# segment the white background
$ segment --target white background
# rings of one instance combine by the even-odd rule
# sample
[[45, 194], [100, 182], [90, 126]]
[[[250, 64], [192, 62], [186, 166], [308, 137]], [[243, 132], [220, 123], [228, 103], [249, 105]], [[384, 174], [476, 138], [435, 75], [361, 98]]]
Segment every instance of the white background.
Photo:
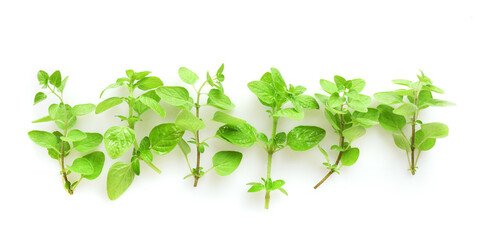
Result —
[[[101, 237], [111, 239], [153, 238], [158, 239], [291, 239], [477, 239], [477, 158], [475, 152], [476, 125], [473, 118], [476, 106], [473, 101], [477, 85], [478, 43], [478, 14], [472, 1], [242, 1], [1, 1], [0, 6], [0, 53], [2, 118], [1, 153], [0, 239], [97, 239]], [[138, 71], [150, 70], [168, 85], [185, 85], [179, 80], [177, 69], [184, 65], [204, 77], [207, 70], [214, 72], [225, 62], [225, 90], [237, 107], [229, 113], [247, 120], [262, 132], [270, 133], [271, 121], [253, 94], [246, 87], [247, 82], [257, 79], [272, 66], [278, 68], [287, 82], [306, 86], [309, 95], [320, 91], [319, 78], [332, 79], [336, 73], [348, 79], [363, 78], [367, 81], [366, 94], [395, 89], [390, 80], [397, 78], [415, 79], [420, 68], [447, 93], [438, 97], [457, 103], [454, 107], [426, 109], [421, 116], [424, 122], [440, 121], [450, 125], [449, 138], [438, 140], [435, 148], [422, 154], [417, 175], [413, 176], [408, 172], [405, 154], [395, 146], [390, 133], [377, 126], [369, 129], [366, 136], [356, 141], [362, 155], [353, 167], [344, 167], [341, 175], [334, 175], [316, 191], [312, 188], [327, 172], [321, 164], [323, 158], [316, 148], [305, 152], [282, 151], [274, 156], [272, 179], [285, 179], [289, 197], [273, 191], [270, 210], [263, 210], [264, 193], [248, 193], [245, 183], [258, 180], [266, 174], [266, 155], [258, 145], [248, 149], [236, 147], [214, 139], [209, 142], [212, 146], [203, 157], [203, 166], [210, 167], [210, 158], [216, 151], [230, 149], [242, 150], [245, 156], [238, 170], [228, 177], [219, 177], [213, 171], [200, 180], [198, 188], [192, 188], [192, 179], [181, 180], [187, 173], [187, 166], [178, 148], [161, 159], [155, 155], [155, 164], [164, 171], [160, 176], [144, 165], [128, 191], [116, 201], [109, 201], [106, 194], [106, 172], [114, 160], [107, 158], [103, 174], [94, 181], [83, 181], [73, 196], [67, 195], [62, 188], [58, 164], [28, 139], [27, 132], [34, 129], [53, 130], [52, 123], [32, 124], [32, 120], [44, 116], [53, 98], [36, 106], [32, 106], [34, 94], [40, 89], [35, 74], [41, 69], [51, 72], [58, 69], [70, 76], [64, 99], [72, 105], [82, 103], [98, 103], [101, 90], [131, 69]], [[104, 132], [109, 126], [125, 124], [113, 116], [127, 111], [124, 105], [98, 115], [80, 117], [77, 126], [80, 130]], [[303, 121], [280, 120], [279, 130], [288, 132], [294, 125], [317, 125], [328, 131], [321, 145], [327, 148], [338, 142], [321, 111], [308, 111]], [[138, 136], [144, 136], [156, 124], [173, 121], [178, 111], [164, 104], [168, 115], [164, 120], [150, 111], [145, 116], [146, 122], [137, 124]], [[212, 123], [201, 136], [212, 136], [219, 124]], [[107, 93], [106, 97], [127, 93], [117, 88]], [[204, 108], [203, 118], [211, 117], [214, 110]]]

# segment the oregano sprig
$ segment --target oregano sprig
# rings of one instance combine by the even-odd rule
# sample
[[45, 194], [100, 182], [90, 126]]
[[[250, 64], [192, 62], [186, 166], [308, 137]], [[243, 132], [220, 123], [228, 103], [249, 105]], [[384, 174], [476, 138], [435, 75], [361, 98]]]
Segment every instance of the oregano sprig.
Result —
[[[74, 150], [83, 153], [89, 152], [95, 148], [102, 142], [103, 138], [101, 134], [97, 133], [84, 132], [78, 129], [72, 129], [77, 121], [77, 117], [85, 115], [95, 110], [95, 104], [80, 104], [72, 107], [64, 102], [63, 92], [67, 82], [68, 76], [62, 79], [60, 71], [56, 71], [50, 75], [46, 72], [40, 69], [37, 76], [40, 86], [46, 91], [41, 91], [36, 94], [34, 100], [34, 105], [46, 99], [48, 94], [52, 94], [59, 100], [58, 104], [51, 104], [48, 109], [48, 115], [32, 122], [38, 123], [54, 121], [57, 126], [61, 131], [55, 131], [52, 133], [38, 130], [30, 131], [28, 134], [31, 140], [38, 145], [47, 149], [49, 156], [59, 162], [64, 189], [71, 195], [83, 179], [94, 180], [100, 175], [104, 164], [105, 157], [103, 152], [95, 151], [78, 158], [73, 161], [71, 165], [66, 165], [66, 157]], [[80, 174], [76, 181], [72, 182], [72, 173]]]
[[[212, 159], [212, 166], [204, 172], [201, 166], [201, 155], [209, 145], [207, 143], [208, 140], [216, 136], [213, 136], [201, 139], [200, 131], [206, 127], [206, 122], [200, 116], [200, 108], [208, 106], [221, 110], [229, 110], [234, 108], [235, 106], [224, 92], [222, 84], [225, 78], [223, 73], [224, 67], [223, 63], [213, 77], [207, 71], [206, 78], [203, 82], [198, 82], [199, 78], [197, 74], [187, 68], [183, 67], [179, 68], [178, 73], [181, 80], [193, 87], [196, 99], [193, 99], [186, 88], [178, 86], [167, 86], [159, 87], [156, 91], [162, 100], [181, 109], [175, 121], [176, 127], [192, 133], [193, 137], [187, 141], [181, 138], [179, 144], [187, 163], [190, 173], [184, 177], [184, 179], [193, 176], [194, 180], [193, 186], [196, 187], [200, 178], [213, 169], [218, 175], [223, 176], [229, 175], [236, 170], [240, 163], [242, 158], [242, 153], [234, 151], [221, 151], [216, 153]], [[217, 111], [211, 121], [224, 122], [246, 122], [242, 120], [229, 115], [221, 111]], [[192, 168], [187, 155], [192, 151], [188, 143], [195, 145], [196, 151], [196, 167]], [[207, 95], [207, 102], [204, 104], [201, 100], [202, 95]], [[208, 93], [203, 92], [206, 86], [210, 89]], [[194, 107], [194, 114], [190, 112]]]
[[339, 174], [342, 166], [352, 166], [358, 159], [360, 152], [358, 148], [350, 146], [352, 142], [366, 134], [366, 128], [370, 127], [378, 123], [379, 114], [377, 110], [368, 107], [371, 102], [371, 97], [359, 93], [364, 89], [366, 82], [362, 79], [357, 79], [347, 80], [337, 74], [334, 78], [334, 83], [324, 79], [319, 80], [322, 88], [329, 95], [315, 94], [316, 98], [325, 106], [324, 112], [327, 120], [331, 125], [336, 133], [339, 137], [338, 145], [331, 146], [330, 150], [334, 150], [338, 151], [337, 157], [335, 161], [331, 160], [326, 150], [318, 145], [319, 150], [324, 156], [326, 160], [323, 164], [329, 171], [325, 177], [314, 186], [315, 190], [334, 173]]
[[[431, 106], [436, 106], [440, 107], [454, 105], [451, 102], [433, 98], [432, 92], [436, 93], [443, 94], [443, 90], [433, 85], [431, 80], [421, 70], [421, 74], [417, 76], [419, 80], [414, 82], [409, 80], [401, 79], [391, 80], [395, 84], [408, 87], [407, 88], [384, 92], [377, 92], [374, 96], [377, 100], [383, 103], [377, 107], [380, 113], [379, 121], [381, 126], [386, 130], [391, 131], [395, 144], [401, 149], [406, 151], [409, 168], [413, 176], [415, 175], [419, 158], [422, 151], [427, 151], [434, 147], [437, 138], [445, 138], [448, 134], [449, 130], [447, 125], [438, 122], [424, 123], [419, 119], [420, 111]], [[411, 136], [408, 138], [403, 129], [407, 124], [411, 126]], [[401, 104], [395, 108], [390, 105]], [[421, 127], [417, 131], [417, 126]], [[415, 156], [416, 150], [418, 152]]]
[[[325, 137], [325, 131], [319, 127], [311, 126], [298, 126], [292, 129], [289, 133], [281, 132], [277, 133], [279, 118], [285, 117], [300, 121], [304, 115], [304, 110], [309, 109], [318, 109], [319, 106], [316, 100], [311, 96], [302, 94], [307, 90], [302, 86], [294, 86], [290, 83], [288, 87], [279, 71], [271, 67], [271, 71], [264, 74], [259, 81], [253, 81], [248, 83], [248, 87], [258, 98], [261, 103], [271, 109], [267, 111], [272, 121], [272, 131], [269, 139], [266, 134], [257, 131], [254, 127], [247, 123], [235, 122], [230, 122], [220, 128], [216, 134], [218, 138], [238, 146], [249, 147], [257, 142], [267, 153], [267, 169], [266, 178], [261, 178], [262, 182], [253, 182], [246, 184], [251, 186], [247, 192], [254, 192], [265, 191], [265, 209], [269, 209], [270, 195], [271, 191], [278, 190], [287, 195], [289, 195], [283, 187], [285, 181], [281, 179], [275, 180], [271, 179], [272, 164], [273, 154], [287, 147], [297, 151], [305, 151], [314, 147]], [[292, 106], [284, 107], [289, 102]]]
[[[126, 126], [114, 126], [109, 128], [104, 135], [104, 142], [107, 153], [112, 159], [116, 159], [122, 156], [133, 146], [133, 152], [129, 163], [119, 161], [113, 164], [108, 171], [107, 186], [108, 197], [112, 200], [119, 198], [129, 187], [134, 179], [135, 175], [140, 175], [140, 162], [144, 162], [151, 168], [159, 174], [162, 172], [152, 163], [153, 159], [152, 151], [159, 155], [163, 155], [169, 153], [178, 143], [185, 131], [179, 129], [172, 123], [161, 124], [153, 128], [148, 136], [143, 137], [139, 145], [136, 139], [135, 125], [137, 121], [142, 121], [141, 115], [150, 109], [162, 117], [165, 117], [165, 110], [159, 103], [160, 99], [154, 89], [164, 85], [160, 78], [153, 76], [149, 76], [150, 71], [136, 72], [132, 70], [126, 70], [127, 77], [120, 78], [114, 83], [105, 88], [99, 97], [101, 97], [106, 90], [121, 87], [127, 87], [129, 94], [127, 97], [112, 97], [105, 100], [98, 104], [96, 108], [96, 113], [98, 114], [122, 103], [128, 104], [128, 116], [116, 115], [120, 120], [128, 122]], [[133, 95], [136, 89], [147, 91], [136, 97]]]

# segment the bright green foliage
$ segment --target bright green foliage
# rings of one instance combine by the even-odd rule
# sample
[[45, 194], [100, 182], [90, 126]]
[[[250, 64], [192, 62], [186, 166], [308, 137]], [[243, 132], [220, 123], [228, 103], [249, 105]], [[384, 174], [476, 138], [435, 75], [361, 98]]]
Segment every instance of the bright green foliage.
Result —
[[[401, 149], [406, 151], [410, 169], [414, 176], [417, 169], [417, 164], [421, 151], [426, 151], [432, 149], [436, 142], [436, 138], [442, 138], [448, 136], [448, 128], [445, 124], [436, 122], [424, 124], [418, 119], [420, 110], [433, 106], [446, 106], [453, 105], [453, 103], [443, 100], [433, 98], [432, 92], [439, 93], [444, 93], [443, 90], [433, 85], [431, 80], [421, 72], [421, 74], [417, 76], [419, 80], [415, 82], [403, 79], [391, 80], [395, 84], [408, 87], [405, 89], [398, 89], [394, 91], [382, 92], [377, 93], [373, 96], [383, 104], [377, 107], [380, 113], [379, 120], [381, 126], [386, 130], [391, 131], [395, 144]], [[403, 129], [407, 123], [411, 125], [411, 137], [406, 136]], [[394, 108], [388, 104], [401, 104]], [[418, 150], [418, 154], [414, 155], [416, 150]], [[416, 129], [420, 125], [420, 130]]]
[[[142, 121], [141, 115], [151, 109], [161, 117], [165, 117], [165, 110], [159, 103], [161, 99], [157, 91], [159, 88], [163, 87], [163, 82], [157, 77], [153, 76], [149, 76], [150, 71], [136, 72], [132, 70], [126, 70], [127, 77], [118, 78], [114, 83], [105, 88], [100, 95], [100, 98], [106, 90], [122, 87], [127, 88], [129, 93], [128, 97], [111, 97], [98, 104], [95, 111], [97, 114], [105, 111], [124, 102], [128, 105], [129, 109], [127, 116], [118, 115], [117, 117], [123, 121], [127, 121], [127, 126], [112, 126], [105, 132], [104, 143], [108, 155], [113, 159], [119, 158], [123, 155], [133, 146], [133, 149], [130, 163], [118, 162], [114, 163], [108, 172], [107, 183], [107, 191], [110, 199], [114, 200], [121, 196], [128, 188], [134, 179], [134, 175], [140, 175], [140, 162], [143, 161], [156, 172], [161, 173], [161, 171], [152, 163], [153, 159], [152, 151], [161, 155], [169, 152], [177, 145], [178, 139], [173, 143], [169, 142], [178, 134], [172, 134], [178, 132], [182, 137], [182, 131], [167, 131], [171, 128], [164, 129], [158, 126], [153, 128], [149, 136], [144, 138], [139, 146], [137, 140], [137, 136], [134, 129], [136, 121]], [[88, 146], [80, 141], [73, 143], [88, 149]], [[137, 89], [147, 91], [137, 96], [134, 94]], [[98, 140], [95, 136], [87, 136], [87, 138]], [[163, 142], [168, 142], [170, 145], [164, 146]]]
[[[212, 167], [205, 172], [200, 165], [200, 156], [205, 150], [209, 146], [206, 141], [211, 138], [216, 136], [209, 137], [202, 141], [200, 139], [200, 131], [206, 127], [206, 121], [200, 118], [200, 109], [204, 106], [210, 106], [220, 110], [229, 110], [235, 107], [229, 98], [225, 93], [222, 83], [226, 77], [223, 75], [224, 65], [223, 63], [213, 78], [208, 71], [205, 78], [201, 83], [199, 76], [188, 68], [183, 67], [179, 68], [178, 73], [182, 81], [192, 86], [194, 90], [195, 98], [190, 97], [190, 93], [186, 88], [177, 86], [169, 87], [160, 87], [155, 91], [161, 99], [166, 102], [181, 109], [175, 120], [175, 126], [180, 132], [172, 129], [172, 126], [162, 127], [171, 129], [163, 131], [169, 135], [163, 136], [163, 140], [158, 140], [150, 135], [153, 150], [160, 154], [170, 152], [175, 145], [179, 144], [188, 165], [190, 173], [184, 178], [194, 177], [194, 187], [196, 187], [200, 178], [213, 169], [221, 176], [225, 176], [231, 174], [238, 166], [242, 158], [242, 153], [231, 151], [224, 151], [216, 153], [212, 159], [213, 163]], [[239, 127], [246, 123], [244, 120], [229, 115], [221, 111], [217, 111], [211, 120], [214, 121], [229, 124], [233, 128]], [[189, 143], [196, 145], [196, 167], [192, 169], [188, 157], [192, 150], [188, 144]], [[185, 130], [194, 136], [188, 141], [182, 139]], [[206, 105], [200, 98], [207, 94]], [[210, 88], [208, 93], [202, 92], [206, 88]], [[195, 114], [190, 111], [194, 106]], [[244, 140], [238, 139], [247, 143], [248, 139]], [[199, 88], [195, 87], [199, 82]], [[166, 140], [168, 137], [172, 138]]]
[[302, 119], [304, 115], [304, 110], [320, 108], [317, 102], [312, 96], [302, 94], [307, 90], [302, 86], [287, 85], [279, 71], [272, 67], [270, 72], [266, 72], [259, 81], [253, 81], [248, 83], [248, 87], [263, 105], [270, 107], [272, 109], [267, 111], [272, 119], [272, 133], [269, 139], [264, 133], [258, 131], [252, 126], [229, 116], [216, 115], [212, 120], [225, 123], [216, 133], [217, 137], [232, 144], [243, 147], [249, 147], [258, 142], [268, 154], [267, 171], [267, 175], [266, 179], [262, 178], [263, 183], [257, 182], [248, 183], [253, 186], [247, 192], [256, 192], [265, 190], [266, 194], [265, 201], [265, 208], [269, 208], [270, 191], [278, 190], [287, 195], [287, 193], [282, 187], [286, 182], [282, 180], [272, 181], [271, 177], [272, 155], [276, 152], [286, 147], [290, 147], [293, 150], [300, 151], [304, 151], [314, 147], [322, 140], [325, 135], [325, 131], [320, 128], [312, 126], [297, 126], [288, 133], [282, 132], [277, 133], [277, 128], [278, 122], [281, 117], [285, 117], [296, 120]]
[[[319, 150], [324, 155], [326, 162], [322, 163], [330, 172], [314, 187], [316, 188], [322, 184], [332, 173], [339, 173], [342, 166], [351, 166], [357, 162], [360, 152], [358, 148], [353, 148], [351, 145], [352, 142], [366, 134], [366, 129], [374, 125], [378, 124], [379, 110], [368, 107], [371, 102], [371, 97], [360, 93], [364, 88], [366, 84], [363, 79], [357, 79], [347, 80], [340, 76], [336, 75], [333, 82], [327, 80], [321, 79], [320, 84], [322, 88], [329, 96], [322, 94], [315, 94], [315, 96], [325, 107], [324, 111], [326, 120], [330, 123], [335, 132], [339, 137], [339, 141], [338, 145], [332, 145], [331, 150], [339, 151], [335, 162], [331, 162], [329, 155], [323, 148], [319, 146]], [[390, 97], [384, 96], [388, 99]]]
[[[32, 122], [37, 123], [54, 121], [57, 126], [62, 132], [58, 131], [50, 132], [35, 130], [29, 132], [28, 134], [31, 140], [39, 146], [46, 148], [48, 155], [52, 158], [57, 160], [60, 166], [63, 185], [65, 189], [69, 194], [73, 194], [75, 189], [83, 178], [92, 180], [98, 177], [102, 170], [104, 162], [104, 154], [101, 152], [93, 152], [80, 157], [73, 161], [71, 165], [66, 164], [67, 158], [73, 149], [81, 153], [85, 153], [90, 151], [97, 147], [101, 142], [103, 138], [101, 134], [97, 133], [86, 133], [78, 129], [72, 129], [77, 121], [77, 116], [83, 116], [93, 111], [97, 107], [93, 104], [80, 104], [73, 107], [64, 103], [63, 92], [67, 82], [68, 77], [62, 78], [60, 71], [55, 71], [51, 76], [44, 71], [40, 70], [37, 75], [40, 87], [46, 89], [48, 94], [53, 94], [59, 100], [58, 104], [51, 104], [48, 109], [48, 116], [43, 117]], [[47, 94], [43, 92], [38, 92], [35, 96], [34, 105], [48, 98]], [[79, 174], [79, 179], [74, 182], [69, 182], [72, 178], [73, 173]]]

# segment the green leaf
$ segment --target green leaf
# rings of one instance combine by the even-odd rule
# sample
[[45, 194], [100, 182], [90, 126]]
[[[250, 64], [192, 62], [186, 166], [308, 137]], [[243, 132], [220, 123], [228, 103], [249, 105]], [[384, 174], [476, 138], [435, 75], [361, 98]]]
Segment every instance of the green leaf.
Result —
[[325, 131], [321, 128], [313, 126], [298, 126], [293, 129], [287, 134], [287, 144], [292, 150], [299, 151], [305, 151], [312, 148], [318, 144], [325, 136]]
[[144, 71], [140, 72], [136, 72], [134, 73], [134, 77], [132, 77], [136, 80], [139, 80], [144, 78], [152, 72], [150, 71]]
[[149, 138], [151, 143], [151, 147], [156, 154], [160, 155], [164, 155], [172, 151], [174, 148], [182, 138], [184, 131], [178, 127], [173, 123], [168, 123], [164, 124], [161, 124], [153, 128], [149, 134]]
[[135, 131], [127, 126], [121, 127], [117, 126], [113, 126], [106, 131], [104, 135], [104, 142], [105, 148], [109, 156], [113, 159], [119, 158], [121, 156], [132, 146], [135, 140]]
[[431, 99], [425, 102], [425, 104], [429, 106], [436, 106], [440, 107], [449, 106], [456, 105], [453, 103], [445, 100], [435, 99]]
[[36, 120], [32, 121], [32, 123], [38, 123], [52, 121], [54, 120], [48, 115], [48, 116], [43, 117]]
[[395, 143], [399, 148], [404, 150], [408, 152], [412, 151], [411, 150], [411, 148], [410, 144], [406, 138], [401, 134], [397, 132], [394, 132], [393, 134], [393, 138]]
[[328, 99], [327, 104], [330, 108], [337, 108], [341, 106], [345, 101], [345, 98], [340, 96], [338, 92], [334, 92], [336, 93], [331, 94], [330, 98]]
[[93, 104], [81, 104], [74, 106], [72, 110], [73, 115], [78, 116], [79, 116], [85, 115], [95, 110], [96, 106]]
[[394, 82], [392, 83], [399, 85], [407, 86], [410, 87], [412, 83], [412, 81], [403, 79], [396, 79], [391, 81]]
[[351, 148], [342, 153], [341, 161], [344, 166], [351, 166], [358, 160], [359, 154], [360, 152], [358, 148]]
[[403, 103], [403, 96], [399, 95], [392, 91], [388, 91], [390, 92], [379, 92], [374, 94], [374, 97], [379, 101], [386, 104], [390, 104]]
[[40, 102], [46, 99], [47, 97], [47, 95], [46, 94], [42, 92], [39, 92], [35, 95], [34, 100], [34, 105], [35, 105]]
[[207, 105], [213, 106], [219, 109], [225, 110], [229, 110], [234, 108], [235, 106], [227, 96], [221, 91], [217, 89], [211, 89], [208, 94]]
[[56, 144], [54, 148], [48, 148], [48, 153], [51, 158], [59, 160], [60, 159], [60, 155], [59, 152], [61, 152], [63, 147], [63, 149], [65, 153], [64, 157], [67, 157], [69, 154], [70, 148], [70, 144], [67, 142], [63, 142], [61, 139], [62, 135], [63, 136], [60, 132], [56, 131], [52, 133], [56, 138]]
[[354, 94], [348, 98], [347, 105], [351, 108], [357, 111], [363, 112], [367, 112], [368, 106], [371, 102], [371, 98], [369, 96], [361, 94]]
[[48, 73], [44, 72], [46, 71], [40, 70], [37, 75], [38, 80], [41, 87], [46, 88], [48, 83], [49, 77]]
[[265, 186], [263, 184], [259, 183], [250, 183], [247, 185], [252, 185], [252, 187], [247, 191], [250, 192], [258, 192], [265, 189]]
[[352, 90], [354, 90], [358, 92], [361, 92], [364, 88], [366, 84], [366, 82], [362, 79], [354, 79], [350, 80], [350, 81], [352, 85], [349, 89]]
[[379, 118], [379, 122], [382, 127], [386, 130], [391, 131], [399, 131], [406, 125], [406, 121], [405, 117], [393, 113], [393, 108], [389, 106], [385, 105], [380, 105], [376, 108], [378, 109], [380, 113]]
[[340, 126], [340, 122], [334, 114], [327, 109], [325, 109], [324, 112], [326, 118], [335, 130], [341, 130]]
[[79, 141], [84, 139], [88, 136], [83, 131], [76, 129], [72, 129], [74, 130], [69, 131], [66, 137], [62, 137], [60, 138], [64, 141], [74, 142], [72, 141]]
[[378, 124], [379, 112], [377, 109], [369, 108], [368, 107], [368, 111], [366, 113], [355, 111], [352, 115], [353, 118], [356, 123], [361, 125], [366, 128], [370, 127], [374, 125]]
[[178, 115], [175, 121], [176, 124], [179, 128], [190, 131], [194, 133], [199, 130], [205, 128], [205, 124], [202, 120], [197, 118], [195, 115], [190, 112], [186, 110], [182, 110]]
[[418, 130], [415, 134], [415, 145], [417, 145], [417, 149], [421, 151], [426, 151], [432, 149], [436, 142], [436, 138], [430, 138], [424, 139], [425, 135], [423, 131], [422, 130]]
[[286, 190], [282, 188], [279, 188], [280, 191], [287, 196], [288, 196], [288, 194]]
[[287, 90], [287, 86], [281, 74], [278, 69], [274, 68], [271, 68], [272, 85], [274, 88], [276, 92], [284, 92]]
[[111, 84], [108, 86], [101, 92], [100, 97], [101, 98], [103, 94], [106, 90], [115, 88], [119, 87], [123, 85], [123, 82], [117, 82], [113, 84]]
[[353, 126], [349, 128], [344, 130], [343, 132], [343, 136], [348, 140], [351, 142], [355, 140], [364, 135], [365, 135], [366, 131], [364, 127], [362, 126]]
[[156, 89], [156, 92], [159, 97], [164, 101], [174, 106], [181, 107], [188, 110], [193, 106], [193, 102], [190, 101], [189, 93], [186, 89], [182, 87], [168, 86], [161, 86]]
[[304, 113], [301, 111], [297, 111], [296, 109], [292, 108], [286, 108], [278, 111], [274, 114], [272, 115], [275, 117], [287, 117], [296, 120], [300, 120], [304, 117]]
[[122, 162], [115, 162], [110, 168], [108, 172], [107, 183], [107, 191], [109, 199], [114, 200], [120, 197], [129, 187], [133, 181], [135, 175], [132, 169], [132, 165]]
[[423, 88], [421, 89], [428, 90], [438, 93], [442, 94], [445, 93], [444, 90], [441, 89], [433, 85], [429, 84], [430, 85], [423, 86]]
[[212, 121], [220, 122], [223, 123], [231, 125], [238, 125], [246, 123], [246, 121], [242, 119], [237, 118], [230, 115], [221, 111], [216, 111], [212, 119]]
[[180, 67], [182, 68], [179, 68], [178, 72], [181, 79], [183, 81], [188, 84], [193, 85], [199, 78], [195, 73], [188, 69], [184, 67]]
[[404, 103], [398, 107], [392, 111], [394, 112], [392, 113], [404, 116], [410, 116], [414, 114], [415, 114], [418, 109], [414, 104], [408, 103]]
[[335, 75], [334, 77], [334, 81], [336, 85], [339, 90], [344, 90], [345, 88], [345, 86], [346, 80], [342, 77], [338, 75]]
[[331, 161], [329, 157], [327, 152], [319, 145], [317, 145], [320, 151], [324, 156], [326, 158], [327, 162], [330, 162]]
[[91, 164], [87, 159], [82, 158], [79, 158], [75, 159], [72, 165], [66, 167], [71, 171], [80, 174], [84, 174], [86, 175], [93, 174], [94, 170], [93, 166]]
[[63, 92], [64, 89], [66, 85], [68, 78], [68, 76], [64, 78], [61, 82], [60, 86], [58, 88], [59, 91], [62, 92]]
[[57, 139], [54, 134], [50, 133], [50, 132], [34, 130], [34, 131], [27, 132], [31, 140], [38, 145], [45, 148], [55, 148], [57, 141]]
[[247, 85], [251, 92], [252, 92], [263, 102], [269, 104], [273, 104], [275, 100], [275, 91], [273, 87], [271, 85], [264, 81], [251, 81]]
[[286, 140], [287, 136], [286, 138], [286, 133], [284, 132], [279, 132], [281, 133], [277, 133], [274, 139], [274, 143], [277, 144], [283, 144]]
[[98, 114], [107, 110], [113, 107], [122, 103], [123, 101], [123, 99], [119, 97], [111, 97], [99, 103], [96, 108], [95, 113]]
[[138, 159], [137, 158], [131, 161], [131, 167], [134, 173], [139, 176], [140, 174], [140, 164]]
[[129, 79], [134, 80], [134, 78], [135, 72], [133, 70], [129, 69], [130, 70], [126, 70], [126, 75], [127, 75]]
[[242, 153], [234, 151], [220, 151], [222, 152], [217, 152], [212, 158], [214, 169], [218, 175], [222, 176], [226, 176], [230, 174], [236, 170], [240, 163], [242, 158]]
[[178, 144], [186, 159], [187, 157], [187, 155], [191, 152], [191, 148], [190, 148], [188, 143], [185, 142], [187, 141], [183, 141], [185, 140], [181, 138]]
[[319, 109], [319, 105], [315, 99], [314, 97], [307, 95], [300, 95], [295, 97], [296, 100], [302, 108], [307, 109]]
[[414, 96], [415, 93], [413, 89], [399, 89], [394, 91], [393, 92], [395, 93], [402, 96]]
[[337, 86], [333, 83], [324, 79], [321, 79], [320, 82], [320, 84], [323, 90], [328, 93], [331, 94], [332, 94], [339, 91], [338, 90]]
[[250, 125], [246, 123], [242, 124], [236, 125], [231, 125], [227, 124], [219, 128], [216, 134], [217, 137], [225, 141], [241, 147], [249, 147], [253, 145], [257, 141], [256, 136], [256, 129]]
[[325, 95], [321, 94], [314, 94], [315, 98], [317, 98], [322, 104], [326, 105], [328, 101], [329, 97]]
[[73, 147], [79, 152], [83, 152], [81, 153], [87, 152], [95, 148], [99, 145], [100, 145], [103, 139], [103, 137], [101, 134], [97, 133], [85, 133], [87, 137], [79, 141], [74, 141], [73, 143]]
[[[50, 116], [54, 119], [56, 120], [55, 123], [60, 129], [65, 130], [65, 121], [66, 119], [68, 123], [67, 128], [72, 128], [76, 122], [77, 118], [76, 117], [73, 113], [72, 108], [70, 105], [61, 103], [60, 105], [56, 105], [56, 109], [54, 106], [53, 108]], [[49, 109], [49, 114], [50, 112], [50, 107]], [[51, 107], [54, 105], [50, 106]]]
[[162, 117], [165, 117], [165, 110], [155, 99], [142, 95], [137, 99], [150, 108]]
[[147, 77], [143, 78], [136, 83], [135, 86], [142, 90], [146, 91], [147, 90], [153, 89], [164, 85], [160, 78], [152, 76], [149, 77]]
[[283, 180], [279, 180], [281, 179], [273, 181], [271, 189], [270, 189], [271, 191], [279, 189], [285, 184], [285, 181]]
[[437, 122], [433, 122], [433, 123], [422, 124], [421, 127], [422, 132], [423, 130], [424, 135], [423, 139], [434, 138], [443, 138], [448, 136], [449, 129], [448, 126], [442, 123]]
[[61, 86], [61, 80], [62, 80], [60, 71], [56, 70], [58, 71], [56, 71], [50, 76], [49, 81], [50, 84], [58, 88], [59, 87]]
[[89, 174], [83, 174], [82, 178], [83, 177], [87, 179], [92, 180], [96, 179], [101, 173], [104, 165], [105, 157], [104, 153], [102, 152], [96, 151], [89, 154], [83, 156], [82, 159], [86, 159], [90, 164], [93, 168], [93, 172]]

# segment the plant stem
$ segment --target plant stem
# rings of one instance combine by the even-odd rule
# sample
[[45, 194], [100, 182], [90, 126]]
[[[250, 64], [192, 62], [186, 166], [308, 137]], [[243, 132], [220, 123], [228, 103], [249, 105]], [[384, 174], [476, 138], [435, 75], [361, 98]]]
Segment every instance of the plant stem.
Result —
[[[271, 179], [271, 175], [272, 159], [273, 155], [275, 151], [276, 150], [274, 145], [271, 144], [268, 149], [268, 153], [267, 170], [267, 176], [266, 181], [270, 181], [268, 180]], [[273, 117], [272, 133], [271, 136], [272, 142], [275, 138], [277, 130], [278, 120], [280, 118], [276, 117]], [[265, 209], [267, 209], [269, 208], [270, 196], [270, 191], [268, 190], [266, 190], [265, 201]]]
[[[416, 122], [418, 113], [418, 109], [417, 109], [412, 118], [412, 127], [411, 146], [411, 169], [412, 175], [415, 175], [416, 168], [415, 170], [416, 165], [415, 160], [415, 146]], [[417, 91], [415, 91], [414, 102], [415, 106], [417, 105], [417, 101], [418, 99], [417, 95]]]
[[[201, 155], [200, 151], [200, 147], [199, 130], [193, 135], [195, 136], [196, 144], [197, 161], [196, 162], [196, 170], [194, 174], [195, 181], [194, 182], [193, 186], [196, 188], [200, 177], [200, 155]], [[208, 81], [204, 81], [200, 88], [196, 91], [197, 95], [196, 104], [195, 103], [196, 112], [196, 116], [199, 120], [200, 99], [201, 93], [202, 88], [204, 87], [207, 82]]]
[[[343, 150], [345, 138], [343, 137], [344, 124], [345, 126], [343, 114], [340, 114], [340, 119], [341, 129], [340, 134], [339, 145]], [[336, 170], [331, 169], [325, 177], [317, 183], [314, 187], [314, 189], [316, 189], [332, 175], [335, 171]], [[334, 165], [338, 165], [341, 159], [343, 152], [344, 151], [340, 151], [338, 155]], [[344, 109], [343, 108], [343, 105], [342, 105], [340, 110]]]
[[[63, 177], [63, 181], [64, 187], [66, 182], [69, 182], [65, 169], [64, 156], [65, 158], [65, 141], [62, 140], [61, 155], [60, 163]], [[66, 138], [68, 131], [68, 121], [67, 116], [66, 105], [61, 101], [61, 103], [62, 105], [63, 103], [65, 121], [64, 122], [64, 132], [63, 136], [65, 136]], [[69, 185], [68, 189], [65, 188], [65, 189], [71, 196], [73, 193], [73, 191]], [[60, 100], [63, 100], [61, 98], [60, 99]]]

